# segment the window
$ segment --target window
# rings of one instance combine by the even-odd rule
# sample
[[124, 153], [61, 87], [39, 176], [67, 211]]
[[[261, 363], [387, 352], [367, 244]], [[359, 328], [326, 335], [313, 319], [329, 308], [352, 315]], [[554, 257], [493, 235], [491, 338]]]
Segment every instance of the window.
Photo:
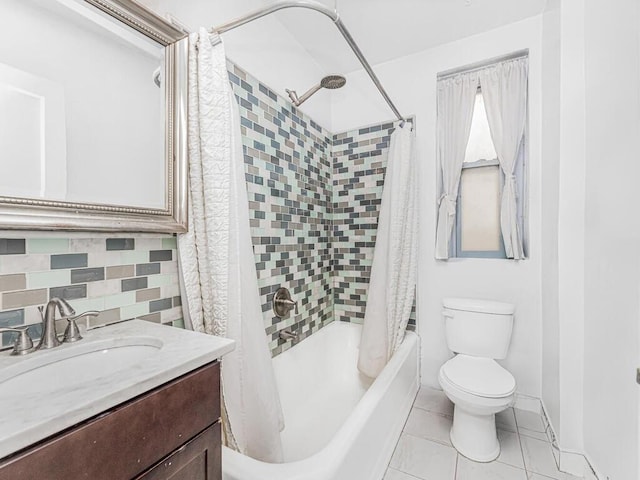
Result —
[[452, 257], [489, 257], [519, 260], [526, 258], [526, 233], [523, 213], [526, 201], [525, 162], [526, 158], [528, 83], [528, 52], [517, 52], [502, 60], [439, 74], [437, 84], [436, 173], [439, 185], [435, 242], [435, 258], [442, 261]]
[[[496, 258], [506, 258], [500, 223], [501, 196], [504, 183], [504, 175], [500, 169], [487, 118], [482, 92], [479, 87], [476, 96], [470, 133], [461, 174], [456, 209], [456, 219], [451, 246], [451, 257]], [[523, 192], [524, 139], [515, 173], [519, 192]], [[522, 205], [518, 205], [518, 218], [521, 233], [523, 230]]]

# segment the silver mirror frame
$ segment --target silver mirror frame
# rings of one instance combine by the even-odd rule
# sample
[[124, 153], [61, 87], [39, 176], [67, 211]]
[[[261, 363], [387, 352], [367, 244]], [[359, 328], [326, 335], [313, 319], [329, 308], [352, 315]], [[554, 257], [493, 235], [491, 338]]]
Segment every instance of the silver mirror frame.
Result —
[[164, 47], [166, 53], [164, 78], [166, 82], [165, 95], [166, 114], [165, 129], [165, 156], [166, 178], [165, 193], [166, 205], [162, 210], [113, 205], [65, 202], [0, 196], [0, 229], [23, 230], [57, 230], [80, 231], [181, 233], [187, 231], [188, 169], [187, 154], [187, 67], [188, 47], [187, 32], [172, 25], [154, 13], [131, 0], [86, 0], [84, 1], [141, 33]]

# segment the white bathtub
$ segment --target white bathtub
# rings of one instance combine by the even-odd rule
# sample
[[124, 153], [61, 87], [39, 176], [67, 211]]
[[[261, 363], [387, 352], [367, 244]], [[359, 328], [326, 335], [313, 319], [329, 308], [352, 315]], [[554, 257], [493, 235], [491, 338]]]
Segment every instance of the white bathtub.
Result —
[[361, 326], [349, 323], [336, 321], [273, 360], [285, 418], [285, 429], [282, 433], [285, 463], [273, 464], [259, 461], [223, 447], [223, 480], [381, 480], [419, 387], [419, 366], [418, 338], [416, 334], [409, 332], [400, 348], [380, 375], [373, 383], [357, 371], [356, 365]]

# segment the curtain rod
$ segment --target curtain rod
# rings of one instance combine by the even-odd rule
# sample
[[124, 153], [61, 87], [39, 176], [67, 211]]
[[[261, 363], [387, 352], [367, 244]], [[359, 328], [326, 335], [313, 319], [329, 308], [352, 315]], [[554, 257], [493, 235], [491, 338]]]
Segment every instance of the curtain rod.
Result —
[[470, 64], [452, 69], [437, 74], [437, 80], [440, 80], [452, 77], [462, 73], [467, 73], [480, 70], [492, 65], [499, 63], [526, 57], [529, 55], [529, 49], [521, 50], [509, 54]]
[[256, 10], [236, 19], [224, 24], [211, 28], [208, 32], [221, 34], [246, 24], [280, 10], [290, 8], [304, 8], [316, 11], [330, 18], [338, 29], [352, 50], [386, 102], [398, 119], [404, 122], [405, 120], [392, 101], [360, 49], [346, 27], [340, 19], [338, 13], [315, 1], [307, 0], [296, 0], [292, 1], [278, 1], [264, 8]]

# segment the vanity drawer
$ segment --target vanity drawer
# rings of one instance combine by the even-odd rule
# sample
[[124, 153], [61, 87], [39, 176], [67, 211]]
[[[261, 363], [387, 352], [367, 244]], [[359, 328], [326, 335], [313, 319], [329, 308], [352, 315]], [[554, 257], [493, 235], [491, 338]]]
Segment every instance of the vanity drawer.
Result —
[[220, 411], [219, 363], [214, 362], [153, 390], [45, 441], [0, 464], [0, 480], [42, 479], [53, 480], [129, 480], [137, 476], [219, 420]]

